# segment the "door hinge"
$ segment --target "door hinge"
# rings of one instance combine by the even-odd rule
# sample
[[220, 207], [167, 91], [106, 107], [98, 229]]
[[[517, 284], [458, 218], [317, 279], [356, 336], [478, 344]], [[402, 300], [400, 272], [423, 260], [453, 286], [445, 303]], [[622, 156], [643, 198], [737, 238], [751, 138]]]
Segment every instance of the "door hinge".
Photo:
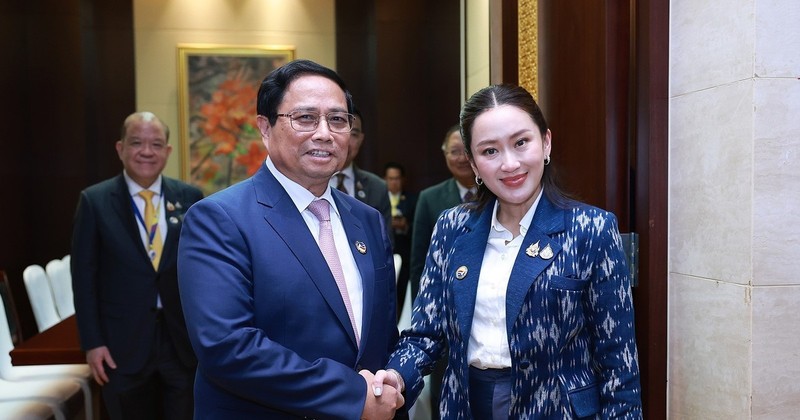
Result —
[[632, 232], [630, 233], [623, 233], [621, 234], [623, 246], [627, 261], [630, 273], [631, 285], [633, 287], [637, 287], [639, 283], [639, 234]]

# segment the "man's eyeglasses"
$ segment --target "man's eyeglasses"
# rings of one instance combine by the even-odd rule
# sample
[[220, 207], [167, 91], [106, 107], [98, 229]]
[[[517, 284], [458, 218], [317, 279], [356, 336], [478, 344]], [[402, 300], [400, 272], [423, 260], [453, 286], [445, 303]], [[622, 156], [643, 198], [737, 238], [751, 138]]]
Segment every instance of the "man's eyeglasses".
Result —
[[354, 115], [344, 112], [331, 112], [323, 115], [317, 112], [311, 111], [294, 111], [289, 113], [277, 114], [278, 117], [288, 117], [290, 120], [290, 124], [293, 129], [299, 132], [310, 132], [316, 130], [322, 116], [326, 120], [329, 130], [336, 133], [349, 133], [352, 129], [352, 124], [354, 120]]
[[454, 158], [458, 158], [463, 156], [467, 156], [466, 151], [467, 150], [461, 149], [452, 149], [454, 150], [445, 151], [446, 154]]

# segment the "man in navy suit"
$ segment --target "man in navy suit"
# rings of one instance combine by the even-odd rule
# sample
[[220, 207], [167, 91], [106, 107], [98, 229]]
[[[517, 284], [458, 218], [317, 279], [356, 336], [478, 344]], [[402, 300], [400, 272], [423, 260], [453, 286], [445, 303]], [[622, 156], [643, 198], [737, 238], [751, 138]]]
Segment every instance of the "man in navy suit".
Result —
[[149, 418], [192, 419], [192, 391], [196, 360], [189, 343], [178, 293], [177, 274], [177, 248], [184, 212], [203, 196], [200, 190], [184, 183], [161, 175], [171, 150], [168, 127], [151, 112], [139, 112], [126, 117], [116, 148], [124, 169], [122, 174], [88, 188], [81, 193], [75, 217], [71, 255], [71, 267], [76, 312], [81, 344], [96, 381], [103, 386], [103, 396], [110, 418]]
[[[391, 387], [377, 397], [369, 386], [373, 372], [383, 367], [398, 336], [395, 320], [395, 288], [392, 249], [378, 211], [328, 185], [330, 177], [343, 166], [347, 158], [347, 144], [353, 121], [351, 96], [337, 73], [309, 60], [295, 60], [275, 70], [262, 81], [257, 100], [257, 124], [270, 156], [253, 177], [198, 202], [186, 216], [179, 253], [179, 282], [189, 335], [199, 361], [195, 385], [195, 413], [205, 419], [391, 418], [403, 402], [403, 396]], [[337, 262], [329, 264], [331, 247], [322, 243], [332, 235]], [[329, 208], [329, 222], [314, 211], [321, 205]]]

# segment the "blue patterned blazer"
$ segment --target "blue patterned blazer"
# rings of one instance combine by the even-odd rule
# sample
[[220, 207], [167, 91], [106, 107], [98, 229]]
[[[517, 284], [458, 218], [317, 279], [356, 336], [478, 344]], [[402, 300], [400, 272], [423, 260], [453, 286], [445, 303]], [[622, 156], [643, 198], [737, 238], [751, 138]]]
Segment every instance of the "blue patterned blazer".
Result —
[[[641, 418], [641, 397], [629, 274], [615, 216], [603, 210], [579, 203], [569, 209], [556, 208], [543, 194], [515, 263], [507, 287], [506, 314], [513, 383], [510, 419]], [[406, 404], [413, 404], [423, 386], [423, 375], [429, 374], [436, 360], [447, 350], [450, 361], [444, 376], [440, 409], [442, 419], [471, 419], [468, 384], [469, 367], [466, 359], [479, 275], [491, 223], [493, 201], [480, 212], [462, 205], [443, 212], [435, 227], [409, 329], [404, 331], [387, 367], [399, 370], [406, 383]], [[459, 279], [455, 272], [465, 266], [468, 274]], [[538, 254], [532, 251], [538, 243]]]

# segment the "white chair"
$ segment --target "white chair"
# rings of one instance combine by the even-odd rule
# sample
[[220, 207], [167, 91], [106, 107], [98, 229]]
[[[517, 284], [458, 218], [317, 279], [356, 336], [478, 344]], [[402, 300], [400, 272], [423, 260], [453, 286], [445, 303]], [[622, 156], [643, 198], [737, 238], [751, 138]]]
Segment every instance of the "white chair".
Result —
[[393, 253], [396, 278], [396, 283], [397, 283], [402, 265], [403, 261], [401, 255], [395, 253], [394, 255]]
[[89, 375], [88, 366], [84, 365], [86, 371], [80, 372], [82, 365], [12, 366], [9, 352], [13, 349], [4, 306], [0, 300], [0, 403], [13, 402], [21, 400], [31, 400], [46, 404], [56, 412], [56, 418], [63, 419], [67, 417], [65, 413], [72, 415], [81, 411], [74, 408], [73, 400], [83, 395], [82, 405], [86, 420], [93, 419], [91, 394], [88, 384], [83, 375]]
[[64, 418], [63, 412], [45, 403], [34, 400], [16, 400], [14, 401], [6, 401], [0, 402], [0, 418], [4, 419], [25, 420], [36, 420], [57, 419]]
[[23, 279], [37, 325], [39, 333], [47, 329], [61, 321], [56, 309], [56, 305], [53, 296], [52, 290], [44, 268], [39, 265], [34, 264], [27, 267], [23, 272]]
[[0, 380], [5, 381], [51, 380], [55, 379], [60, 381], [67, 380], [78, 384], [84, 395], [85, 415], [86, 420], [91, 420], [93, 416], [91, 382], [93, 378], [91, 370], [87, 364], [65, 364], [18, 366], [13, 366], [9, 354], [13, 347], [6, 317], [2, 302], [0, 302], [0, 346]]
[[62, 320], [67, 318], [75, 313], [69, 263], [69, 256], [66, 256], [66, 262], [62, 259], [56, 259], [49, 262], [45, 268], [50, 284], [55, 303], [58, 316]]

